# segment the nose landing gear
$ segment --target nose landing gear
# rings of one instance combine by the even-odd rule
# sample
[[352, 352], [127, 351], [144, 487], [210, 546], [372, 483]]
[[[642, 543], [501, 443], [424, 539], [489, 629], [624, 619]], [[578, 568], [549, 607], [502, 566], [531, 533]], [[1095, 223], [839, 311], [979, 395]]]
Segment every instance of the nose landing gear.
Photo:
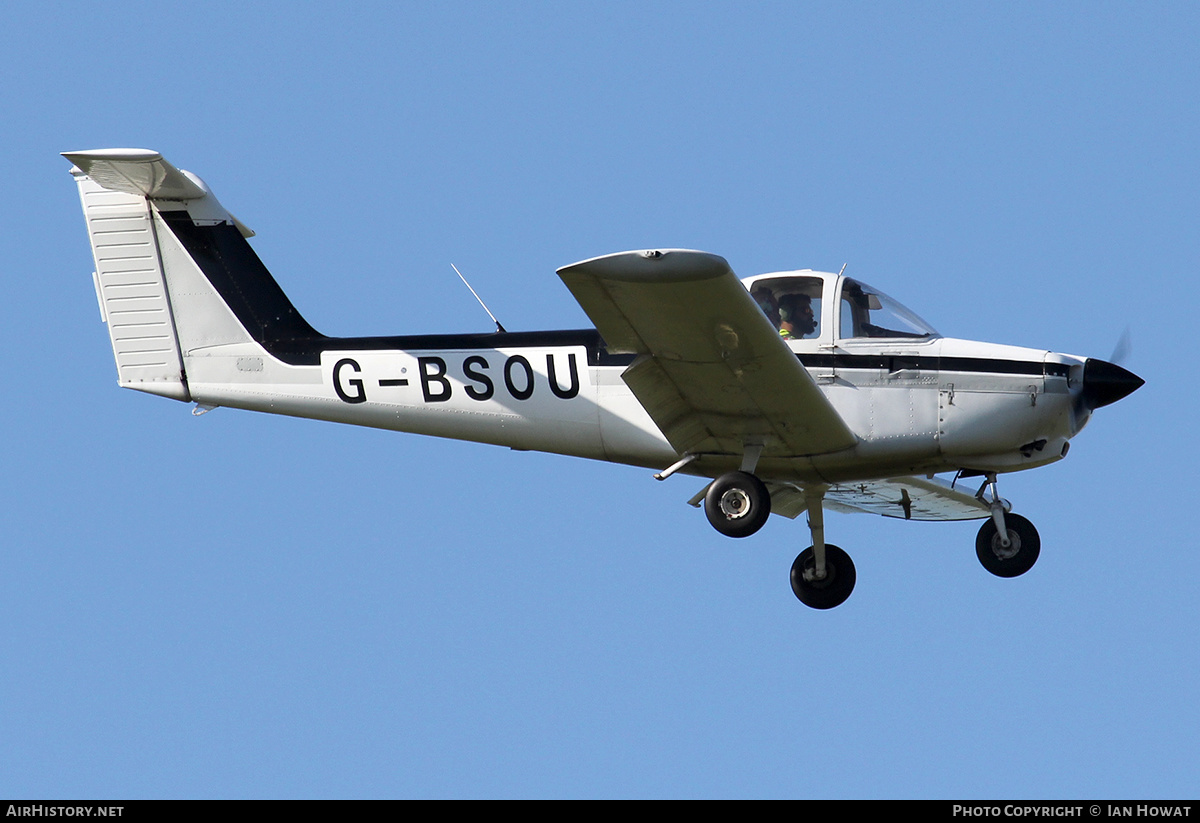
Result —
[[[1020, 515], [1012, 514], [1008, 505], [998, 494], [995, 473], [987, 473], [987, 479], [976, 496], [982, 501], [989, 502], [991, 517], [980, 529], [976, 541], [977, 557], [986, 570], [999, 577], [1010, 578], [1024, 574], [1034, 565], [1040, 553], [1040, 536], [1031, 522]], [[990, 489], [990, 502], [983, 497], [985, 489]]]
[[992, 520], [986, 521], [979, 531], [976, 541], [977, 557], [986, 570], [999, 577], [1010, 578], [1024, 574], [1035, 564], [1040, 552], [1040, 538], [1032, 523], [1022, 516], [1009, 513], [1005, 518], [1008, 547], [1004, 545], [1000, 533]]

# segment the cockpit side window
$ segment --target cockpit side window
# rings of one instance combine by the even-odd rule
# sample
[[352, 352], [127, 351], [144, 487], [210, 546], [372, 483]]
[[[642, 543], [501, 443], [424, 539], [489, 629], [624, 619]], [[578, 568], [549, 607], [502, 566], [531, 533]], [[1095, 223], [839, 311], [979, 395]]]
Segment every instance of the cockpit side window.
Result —
[[858, 281], [846, 278], [842, 286], [840, 306], [839, 334], [842, 339], [855, 338], [917, 338], [922, 339], [937, 336], [937, 332], [914, 313], [890, 297]]
[[799, 276], [790, 276], [765, 279], [755, 282], [751, 289], [751, 295], [783, 339], [813, 339], [820, 336], [819, 323], [821, 316], [821, 307], [823, 283], [822, 278]]

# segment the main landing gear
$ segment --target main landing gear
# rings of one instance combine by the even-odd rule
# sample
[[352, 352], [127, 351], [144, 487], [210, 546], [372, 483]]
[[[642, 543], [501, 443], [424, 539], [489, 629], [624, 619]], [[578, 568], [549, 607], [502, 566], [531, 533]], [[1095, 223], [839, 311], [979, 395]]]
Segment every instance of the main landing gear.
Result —
[[800, 601], [809, 607], [822, 610], [834, 608], [844, 602], [852, 592], [856, 581], [856, 570], [850, 556], [836, 545], [826, 544], [824, 548], [825, 558], [825, 576], [818, 578], [816, 574], [816, 558], [815, 547], [809, 547], [796, 558], [791, 568], [791, 584], [793, 592]]
[[[791, 568], [791, 584], [794, 595], [804, 604], [815, 609], [831, 609], [843, 603], [853, 591], [857, 572], [850, 556], [840, 547], [824, 543], [823, 502], [827, 486], [813, 485], [803, 489], [813, 545], [798, 554]], [[1011, 513], [1009, 504], [998, 496], [995, 473], [988, 473], [976, 496], [990, 511], [990, 516], [980, 529], [976, 541], [977, 556], [986, 570], [999, 577], [1015, 577], [1025, 573], [1035, 564], [1040, 551], [1040, 538], [1035, 528], [1026, 518]], [[771, 496], [765, 484], [754, 474], [757, 451], [748, 451], [741, 470], [724, 474], [714, 480], [705, 493], [704, 508], [708, 520], [717, 531], [729, 537], [749, 537], [764, 525], [771, 512]], [[694, 458], [686, 458], [657, 476], [662, 479]]]
[[[849, 597], [855, 585], [856, 571], [850, 556], [838, 546], [824, 544], [822, 503], [825, 487], [812, 487], [805, 492], [813, 544], [796, 558], [791, 568], [791, 586], [796, 597], [804, 604], [817, 609], [829, 609], [841, 604]], [[720, 476], [709, 486], [704, 502], [706, 516], [716, 530], [730, 537], [746, 537], [758, 531], [769, 517], [771, 501], [767, 488], [753, 473], [752, 461], [750, 467]]]
[[824, 486], [806, 488], [805, 493], [809, 524], [813, 545], [799, 554], [791, 567], [791, 584], [793, 592], [800, 601], [809, 607], [822, 610], [834, 608], [844, 602], [852, 593], [856, 580], [856, 571], [850, 556], [838, 546], [824, 543], [823, 510]]
[[[766, 522], [770, 514], [771, 504], [770, 494], [763, 482], [754, 474], [763, 446], [760, 441], [747, 442], [740, 470], [719, 476], [709, 486], [704, 498], [704, 509], [710, 524], [719, 532], [730, 537], [747, 537], [758, 531]], [[683, 465], [690, 458], [686, 457], [655, 477], [662, 479]]]
[[742, 470], [721, 475], [709, 486], [704, 503], [705, 513], [711, 525], [720, 533], [730, 537], [747, 537], [758, 531], [766, 522], [770, 514], [770, 495], [765, 485], [753, 474]]

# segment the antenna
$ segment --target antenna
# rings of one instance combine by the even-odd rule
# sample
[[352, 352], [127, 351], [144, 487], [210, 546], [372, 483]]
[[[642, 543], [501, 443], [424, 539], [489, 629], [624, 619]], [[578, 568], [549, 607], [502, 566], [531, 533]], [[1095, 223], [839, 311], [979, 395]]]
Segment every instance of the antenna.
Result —
[[452, 262], [451, 266], [476, 299], [484, 309], [496, 326], [498, 332], [506, 334], [506, 330], [482, 300], [462, 274]]
[[839, 272], [839, 276], [840, 276], [845, 273], [844, 272], [848, 264], [844, 263]]

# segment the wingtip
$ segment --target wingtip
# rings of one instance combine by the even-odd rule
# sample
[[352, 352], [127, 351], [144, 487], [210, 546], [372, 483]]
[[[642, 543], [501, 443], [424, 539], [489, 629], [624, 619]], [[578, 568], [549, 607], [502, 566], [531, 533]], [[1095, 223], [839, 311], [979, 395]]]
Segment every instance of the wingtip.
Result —
[[106, 149], [81, 150], [61, 152], [61, 156], [76, 163], [76, 158], [89, 159], [122, 160], [132, 161], [151, 162], [162, 159], [162, 154], [158, 151], [142, 148], [110, 148]]

